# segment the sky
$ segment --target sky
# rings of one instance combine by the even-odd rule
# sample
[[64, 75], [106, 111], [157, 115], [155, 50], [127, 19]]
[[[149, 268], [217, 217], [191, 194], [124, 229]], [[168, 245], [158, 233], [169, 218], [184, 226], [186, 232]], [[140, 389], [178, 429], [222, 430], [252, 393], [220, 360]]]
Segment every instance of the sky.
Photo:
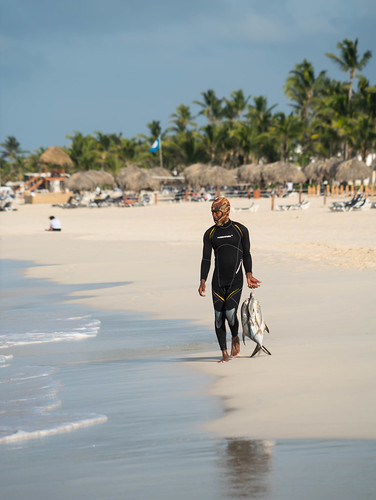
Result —
[[171, 116], [180, 104], [189, 105], [193, 116], [201, 110], [193, 101], [201, 101], [201, 93], [213, 88], [218, 96], [228, 98], [234, 90], [242, 89], [246, 96], [266, 96], [270, 105], [278, 104], [274, 111], [290, 112], [291, 107], [282, 89], [290, 70], [305, 59], [312, 63], [316, 74], [325, 69], [329, 77], [344, 81], [349, 79], [324, 54], [328, 52], [339, 54], [336, 45], [346, 38], [353, 41], [358, 38], [359, 54], [371, 49], [373, 57], [362, 72], [372, 84], [376, 84], [376, 0], [189, 0], [21, 0], [0, 0], [0, 144], [9, 136], [15, 136], [23, 149], [31, 152], [40, 147], [69, 146], [68, 136], [77, 131], [85, 135], [97, 132], [121, 134], [129, 138], [148, 133], [147, 124], [154, 120], [160, 121], [163, 130], [168, 127]]

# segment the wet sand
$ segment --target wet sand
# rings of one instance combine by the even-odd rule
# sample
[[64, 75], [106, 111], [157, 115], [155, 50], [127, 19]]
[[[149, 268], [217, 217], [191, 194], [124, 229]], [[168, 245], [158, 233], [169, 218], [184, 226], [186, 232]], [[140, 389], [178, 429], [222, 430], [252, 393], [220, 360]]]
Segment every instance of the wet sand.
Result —
[[[206, 423], [205, 428], [220, 436], [253, 439], [302, 438], [375, 439], [374, 417], [376, 404], [372, 395], [375, 376], [375, 320], [374, 311], [376, 256], [375, 210], [345, 213], [331, 213], [321, 199], [314, 198], [308, 210], [296, 212], [271, 212], [268, 199], [258, 201], [259, 209], [256, 213], [245, 210], [233, 210], [231, 218], [245, 224], [250, 230], [255, 276], [263, 282], [257, 293], [271, 332], [264, 342], [273, 356], [261, 355], [254, 359], [248, 357], [254, 346], [242, 346], [240, 356], [226, 364], [216, 364], [219, 351], [192, 354], [186, 365], [215, 376], [209, 392], [223, 401], [224, 411], [219, 419]], [[211, 224], [209, 203], [159, 204], [155, 206], [128, 209], [116, 208], [66, 210], [39, 205], [20, 206], [18, 211], [0, 214], [2, 235], [1, 258], [33, 260], [39, 266], [28, 269], [28, 276], [46, 278], [65, 284], [119, 282], [118, 286], [74, 292], [75, 302], [98, 308], [146, 313], [161, 319], [182, 319], [203, 327], [205, 336], [213, 324], [211, 297], [201, 298], [197, 293], [203, 233]], [[44, 232], [50, 214], [58, 216], [64, 225], [61, 233]], [[231, 201], [234, 208], [246, 208], [249, 200], [236, 199]], [[249, 293], [244, 289], [243, 298]], [[275, 203], [286, 203], [285, 199]]]

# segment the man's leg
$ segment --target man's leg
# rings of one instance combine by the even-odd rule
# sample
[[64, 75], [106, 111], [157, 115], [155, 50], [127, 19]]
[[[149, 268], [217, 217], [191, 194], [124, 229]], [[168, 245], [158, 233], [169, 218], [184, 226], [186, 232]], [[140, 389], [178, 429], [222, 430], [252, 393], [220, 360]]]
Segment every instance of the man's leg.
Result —
[[226, 316], [225, 311], [225, 293], [223, 290], [219, 289], [216, 290], [212, 289], [213, 304], [215, 312], [215, 330], [219, 346], [222, 352], [222, 361], [228, 361], [229, 357], [227, 349], [225, 320]]
[[238, 335], [239, 327], [239, 323], [237, 315], [237, 311], [242, 291], [242, 286], [238, 287], [233, 287], [233, 289], [229, 291], [225, 304], [225, 312], [226, 316], [230, 329], [232, 337], [232, 341], [231, 356], [236, 357], [240, 352], [240, 344]]

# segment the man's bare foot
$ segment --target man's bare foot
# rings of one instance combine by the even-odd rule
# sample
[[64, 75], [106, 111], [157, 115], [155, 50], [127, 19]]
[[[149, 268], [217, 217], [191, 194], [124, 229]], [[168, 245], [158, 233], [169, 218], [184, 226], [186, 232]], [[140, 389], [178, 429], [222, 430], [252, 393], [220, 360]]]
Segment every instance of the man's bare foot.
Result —
[[232, 338], [232, 344], [231, 355], [232, 357], [236, 357], [240, 352], [240, 346], [239, 337], [237, 336]]
[[218, 360], [219, 363], [227, 362], [229, 361], [229, 357], [228, 352], [227, 350], [222, 350], [222, 358], [219, 362]]

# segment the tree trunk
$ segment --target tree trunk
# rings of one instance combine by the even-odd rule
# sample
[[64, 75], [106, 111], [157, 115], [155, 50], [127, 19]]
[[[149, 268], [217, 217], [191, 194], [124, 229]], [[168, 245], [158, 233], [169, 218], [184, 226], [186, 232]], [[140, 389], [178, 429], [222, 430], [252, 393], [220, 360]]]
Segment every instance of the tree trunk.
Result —
[[350, 103], [352, 96], [353, 86], [353, 82], [355, 71], [353, 68], [351, 71], [350, 69], [350, 83], [348, 96], [349, 102]]

